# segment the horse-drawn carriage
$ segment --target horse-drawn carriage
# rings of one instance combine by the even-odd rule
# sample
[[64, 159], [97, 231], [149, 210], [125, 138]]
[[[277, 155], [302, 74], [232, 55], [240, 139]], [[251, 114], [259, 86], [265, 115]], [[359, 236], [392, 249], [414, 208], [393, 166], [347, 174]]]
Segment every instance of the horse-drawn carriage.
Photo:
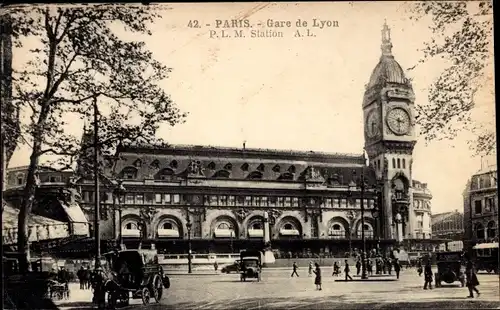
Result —
[[128, 305], [130, 296], [134, 299], [141, 299], [144, 305], [148, 305], [152, 297], [157, 303], [161, 300], [164, 288], [169, 289], [170, 283], [168, 276], [164, 275], [161, 265], [159, 264], [156, 250], [142, 249], [138, 250], [124, 250], [112, 252], [105, 254], [107, 264], [105, 271], [104, 289], [108, 294], [108, 305], [113, 308], [120, 304]]

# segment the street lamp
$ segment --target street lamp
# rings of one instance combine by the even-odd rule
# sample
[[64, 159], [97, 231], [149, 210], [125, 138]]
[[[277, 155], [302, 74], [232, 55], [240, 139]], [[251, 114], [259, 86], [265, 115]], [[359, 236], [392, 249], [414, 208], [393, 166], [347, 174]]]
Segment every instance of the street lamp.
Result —
[[187, 229], [188, 233], [188, 273], [192, 273], [192, 264], [191, 251], [192, 253], [191, 246], [191, 232], [192, 224], [189, 220], [186, 224]]
[[361, 256], [362, 264], [362, 272], [361, 279], [368, 279], [367, 273], [366, 266], [366, 248], [365, 229], [364, 210], [365, 212], [364, 205], [364, 196], [366, 188], [366, 182], [363, 169], [360, 177], [360, 181], [357, 185], [354, 181], [356, 178], [356, 172], [354, 169], [352, 173], [353, 177], [353, 181], [349, 185], [349, 193], [352, 194], [352, 192], [359, 188], [361, 192], [361, 228], [362, 250]]
[[380, 230], [380, 226], [378, 220], [380, 216], [379, 205], [377, 199], [375, 203], [375, 204], [371, 211], [373, 219], [375, 220], [376, 226], [376, 235], [377, 245], [376, 243], [377, 256], [379, 253], [380, 233], [379, 228]]
[[[113, 202], [115, 205], [115, 215], [118, 208], [118, 225], [119, 229], [118, 242], [121, 250], [123, 248], [122, 227], [122, 206], [121, 204], [126, 191], [125, 187], [123, 185], [123, 181], [119, 180], [117, 184], [113, 191]], [[116, 204], [117, 199], [118, 200], [118, 204], [116, 206]], [[115, 233], [116, 235], [116, 227], [115, 229]], [[115, 235], [115, 240], [117, 239]], [[114, 223], [115, 223], [116, 226], [116, 220]]]

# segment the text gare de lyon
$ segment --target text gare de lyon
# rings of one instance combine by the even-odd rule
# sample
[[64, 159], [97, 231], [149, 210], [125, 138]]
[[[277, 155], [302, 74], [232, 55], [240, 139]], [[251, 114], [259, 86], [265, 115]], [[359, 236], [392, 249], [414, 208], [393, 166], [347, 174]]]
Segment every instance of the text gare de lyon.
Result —
[[[338, 21], [332, 20], [328, 20], [312, 19], [312, 23], [305, 20], [298, 19], [294, 22], [287, 20], [281, 20], [267, 19], [266, 23], [265, 25], [269, 28], [285, 28], [294, 26], [299, 27], [308, 27], [308, 26], [321, 29], [326, 28], [334, 27], [338, 27], [339, 25]], [[251, 28], [252, 26], [249, 20], [215, 20], [215, 24], [216, 28]], [[258, 25], [261, 26], [260, 22]]]

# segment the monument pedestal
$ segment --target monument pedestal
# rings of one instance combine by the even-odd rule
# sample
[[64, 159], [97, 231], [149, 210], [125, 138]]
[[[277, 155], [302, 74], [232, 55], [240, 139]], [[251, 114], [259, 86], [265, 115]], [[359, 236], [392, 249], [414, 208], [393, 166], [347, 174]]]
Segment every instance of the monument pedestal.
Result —
[[264, 249], [264, 256], [263, 267], [267, 267], [270, 265], [275, 263], [275, 259], [274, 254], [270, 249], [266, 249], [265, 251]]

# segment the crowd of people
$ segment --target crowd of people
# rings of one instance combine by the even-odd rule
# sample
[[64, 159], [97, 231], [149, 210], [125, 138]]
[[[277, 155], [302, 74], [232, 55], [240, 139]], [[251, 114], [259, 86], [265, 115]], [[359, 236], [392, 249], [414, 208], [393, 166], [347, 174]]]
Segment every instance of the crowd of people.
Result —
[[[392, 269], [397, 279], [399, 279], [400, 273], [402, 266], [398, 258], [389, 258], [377, 257], [373, 259], [366, 259], [366, 273], [369, 275], [373, 275], [373, 266], [375, 266], [375, 274], [380, 275], [385, 274], [392, 275]], [[469, 295], [468, 298], [474, 298], [474, 292], [480, 297], [480, 293], [477, 287], [479, 284], [476, 271], [472, 262], [469, 258], [466, 263], [465, 273], [466, 285], [469, 291]], [[424, 290], [431, 289], [434, 275], [432, 269], [431, 261], [428, 259], [423, 267], [422, 260], [418, 260], [416, 264], [418, 276], [424, 275]], [[308, 267], [308, 275], [316, 274], [314, 282], [317, 290], [322, 290], [321, 269], [318, 263], [313, 263], [311, 260]], [[352, 281], [350, 265], [347, 259], [344, 262], [344, 271], [345, 281]], [[341, 276], [341, 266], [339, 261], [334, 261], [332, 276]], [[358, 257], [355, 264], [356, 274], [358, 277], [362, 271], [362, 260]], [[291, 277], [299, 277], [298, 270], [298, 266], [295, 261], [292, 266], [292, 272]], [[412, 267], [409, 263], [406, 266], [407, 269]]]

